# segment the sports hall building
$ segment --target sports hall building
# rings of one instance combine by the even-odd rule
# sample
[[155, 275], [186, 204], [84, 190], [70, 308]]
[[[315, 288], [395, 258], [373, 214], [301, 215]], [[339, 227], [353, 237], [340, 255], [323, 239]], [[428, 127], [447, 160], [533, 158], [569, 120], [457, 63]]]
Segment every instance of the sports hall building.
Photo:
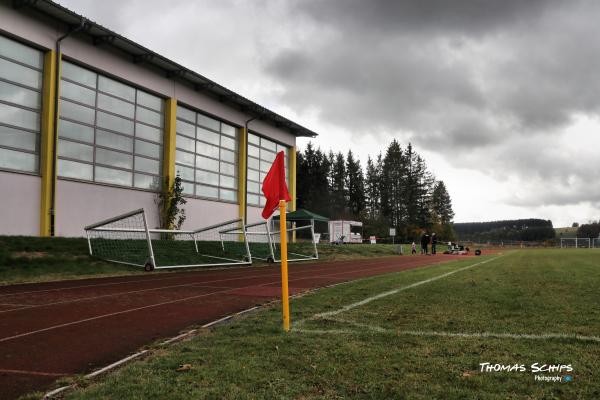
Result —
[[[45, 0], [0, 0], [0, 235], [83, 236], [84, 225], [139, 208], [145, 208], [151, 227], [158, 226], [157, 192], [167, 185], [172, 185], [177, 174], [182, 178], [187, 202], [185, 228], [195, 228], [241, 217], [250, 222], [260, 221], [261, 204], [260, 183], [278, 152], [285, 151], [288, 184], [293, 200], [289, 206], [294, 211], [296, 189], [295, 146], [297, 136], [317, 136], [313, 132], [170, 60], [53, 2]], [[193, 37], [179, 38], [194, 45]]]

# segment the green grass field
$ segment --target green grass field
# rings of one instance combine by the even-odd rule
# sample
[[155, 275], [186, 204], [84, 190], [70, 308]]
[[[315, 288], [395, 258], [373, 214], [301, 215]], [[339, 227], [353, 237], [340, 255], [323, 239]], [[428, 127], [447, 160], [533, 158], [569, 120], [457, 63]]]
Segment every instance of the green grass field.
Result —
[[[275, 306], [208, 330], [191, 340], [167, 348], [155, 347], [150, 357], [130, 364], [96, 382], [81, 382], [81, 388], [69, 394], [67, 399], [321, 399], [359, 398], [367, 399], [600, 399], [600, 251], [587, 249], [571, 250], [513, 250], [498, 257], [493, 255], [369, 278], [319, 291], [291, 300], [293, 331], [282, 333], [279, 306]], [[525, 366], [526, 372], [481, 372], [481, 363]], [[572, 371], [533, 373], [530, 368], [533, 363], [570, 365]], [[549, 377], [570, 375], [573, 381], [549, 382], [536, 380], [535, 375]], [[191, 365], [186, 371], [176, 371], [181, 364]]]

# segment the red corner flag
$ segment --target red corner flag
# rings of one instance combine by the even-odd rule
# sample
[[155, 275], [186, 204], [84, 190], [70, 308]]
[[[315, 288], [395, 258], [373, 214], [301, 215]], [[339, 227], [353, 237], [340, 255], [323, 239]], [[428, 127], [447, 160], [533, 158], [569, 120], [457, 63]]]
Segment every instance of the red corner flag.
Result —
[[291, 201], [285, 179], [285, 173], [284, 152], [282, 151], [277, 154], [277, 156], [265, 178], [262, 185], [262, 191], [266, 199], [266, 203], [261, 215], [264, 219], [268, 219], [274, 212], [277, 208], [280, 200]]

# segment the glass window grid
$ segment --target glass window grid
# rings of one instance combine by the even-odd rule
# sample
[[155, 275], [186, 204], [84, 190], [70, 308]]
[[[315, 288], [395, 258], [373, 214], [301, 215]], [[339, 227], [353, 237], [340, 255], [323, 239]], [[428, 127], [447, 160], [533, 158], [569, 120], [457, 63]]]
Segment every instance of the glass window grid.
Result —
[[[289, 151], [289, 147], [280, 144], [268, 139], [262, 137], [254, 133], [249, 133], [248, 148], [248, 170], [247, 201], [249, 205], [260, 206], [265, 206], [265, 201], [261, 190], [262, 182], [274, 160], [278, 152], [283, 150], [286, 153], [284, 158], [285, 162], [286, 182], [289, 189], [289, 168], [288, 163]], [[257, 162], [258, 168], [251, 167]], [[250, 154], [258, 154], [258, 157], [251, 156]], [[252, 179], [258, 176], [259, 180]]]
[[[91, 179], [84, 177], [77, 178], [72, 176], [66, 177], [73, 179], [91, 181], [104, 184], [132, 187], [156, 191], [160, 188], [162, 163], [162, 134], [164, 123], [162, 116], [162, 108], [164, 104], [161, 98], [161, 110], [153, 109], [137, 103], [138, 93], [148, 94], [136, 88], [134, 102], [98, 89], [101, 74], [96, 74], [95, 87], [78, 82], [65, 76], [61, 77], [61, 81], [66, 81], [77, 86], [95, 91], [95, 102], [94, 107], [60, 95], [61, 106], [66, 101], [91, 109], [94, 113], [94, 123], [92, 124], [65, 117], [60, 114], [60, 120], [70, 122], [94, 129], [93, 143], [65, 136], [60, 136], [60, 121], [59, 125], [59, 135], [61, 140], [87, 145], [93, 147], [93, 157], [92, 162], [58, 155], [58, 159], [93, 166]], [[96, 154], [98, 148], [128, 155], [131, 159], [132, 168], [124, 168], [117, 166], [104, 164], [96, 162]], [[97, 125], [97, 116], [99, 112], [133, 122], [133, 131], [131, 135]], [[100, 95], [108, 96], [132, 105], [134, 110], [133, 118], [129, 118], [123, 115], [98, 107], [98, 99]], [[103, 131], [126, 138], [131, 140], [131, 151], [103, 145], [97, 143], [97, 138]], [[125, 176], [131, 176], [130, 183], [126, 185], [117, 182], [113, 183], [96, 179], [96, 166], [101, 169], [111, 169], [124, 172]], [[161, 127], [137, 120], [137, 107], [146, 109], [160, 114]], [[161, 130], [160, 141], [154, 141], [137, 136], [138, 124]], [[145, 142], [159, 146], [159, 158], [152, 157], [136, 152], [136, 141]], [[154, 173], [136, 170], [136, 157], [157, 161], [160, 169]], [[155, 187], [151, 188], [145, 185], [136, 186], [136, 176], [140, 176], [140, 180], [154, 178]], [[59, 154], [61, 149], [57, 149]]]
[[[183, 107], [178, 107], [177, 114], [178, 120], [194, 126], [195, 138], [187, 133], [176, 132], [177, 137], [189, 140], [193, 140], [196, 146], [194, 152], [182, 147], [177, 146], [176, 149], [179, 154], [193, 156], [194, 165], [183, 162], [176, 155], [176, 168], [194, 168], [194, 181], [184, 178], [184, 186], [188, 188], [186, 194], [197, 197], [230, 202], [237, 202], [238, 162], [238, 147], [237, 130], [231, 135], [231, 126], [225, 123]], [[219, 135], [219, 145], [204, 139], [198, 134], [199, 129]], [[218, 174], [219, 184], [204, 183], [198, 177], [204, 173]], [[198, 151], [198, 145], [218, 147], [218, 156], [207, 155]], [[213, 169], [203, 168], [199, 163], [199, 156], [216, 162], [217, 168]], [[233, 151], [235, 157], [232, 163], [222, 158], [222, 154]], [[233, 167], [233, 175], [222, 170], [228, 166]], [[235, 150], [223, 142], [230, 143], [230, 139], [235, 142]], [[235, 188], [222, 183], [233, 180]], [[215, 129], [217, 122], [220, 130]], [[203, 125], [202, 121], [209, 121]], [[194, 121], [191, 120], [193, 114]]]
[[6, 83], [25, 89], [34, 91], [39, 94], [37, 107], [33, 108], [8, 101], [0, 100], [0, 103], [13, 107], [33, 112], [37, 114], [37, 129], [32, 129], [19, 126], [6, 121], [0, 120], [0, 125], [10, 128], [16, 133], [23, 133], [24, 135], [35, 134], [35, 145], [34, 150], [21, 147], [16, 147], [0, 143], [0, 148], [19, 153], [26, 153], [26, 158], [34, 156], [33, 168], [15, 168], [11, 165], [2, 165], [0, 169], [7, 170], [30, 173], [39, 173], [39, 146], [41, 126], [41, 104], [42, 88], [41, 84], [43, 69], [42, 52], [36, 49], [0, 35], [0, 39], [5, 42], [9, 42], [14, 46], [13, 50], [23, 47], [34, 52], [38, 52], [39, 58], [37, 62], [30, 64], [12, 57], [3, 53], [0, 56], [4, 61], [30, 69], [38, 73], [39, 78], [36, 85], [29, 85], [4, 78], [0, 76], [0, 80]]

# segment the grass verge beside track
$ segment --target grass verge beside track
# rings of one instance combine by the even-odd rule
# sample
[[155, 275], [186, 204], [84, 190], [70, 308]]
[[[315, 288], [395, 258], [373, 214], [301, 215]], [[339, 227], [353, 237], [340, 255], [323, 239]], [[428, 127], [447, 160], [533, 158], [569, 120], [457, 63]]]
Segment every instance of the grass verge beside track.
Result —
[[[528, 250], [511, 252], [495, 260], [493, 255], [369, 278], [319, 291], [292, 301], [292, 333], [282, 333], [279, 307], [272, 307], [228, 324], [203, 331], [200, 336], [169, 348], [155, 348], [151, 356], [108, 375], [100, 382], [82, 382], [83, 387], [66, 398], [73, 399], [206, 399], [296, 398], [301, 399], [336, 398], [481, 399], [540, 399], [544, 398], [579, 399], [600, 398], [600, 343], [570, 336], [600, 337], [600, 295], [596, 287], [600, 279], [600, 250]], [[571, 382], [538, 382], [530, 369], [532, 363], [572, 365]], [[526, 372], [480, 372], [480, 362], [505, 365], [524, 364]], [[531, 337], [472, 337], [451, 335], [484, 333], [541, 335], [549, 333], [565, 335], [557, 338]], [[392, 290], [398, 291], [341, 312], [335, 312], [346, 306]], [[490, 262], [449, 274], [488, 258]], [[398, 290], [436, 277], [440, 278], [403, 290]], [[546, 376], [566, 376], [564, 372], [538, 374]], [[177, 369], [185, 364], [189, 365], [182, 372]], [[331, 318], [321, 316], [329, 311]]]

